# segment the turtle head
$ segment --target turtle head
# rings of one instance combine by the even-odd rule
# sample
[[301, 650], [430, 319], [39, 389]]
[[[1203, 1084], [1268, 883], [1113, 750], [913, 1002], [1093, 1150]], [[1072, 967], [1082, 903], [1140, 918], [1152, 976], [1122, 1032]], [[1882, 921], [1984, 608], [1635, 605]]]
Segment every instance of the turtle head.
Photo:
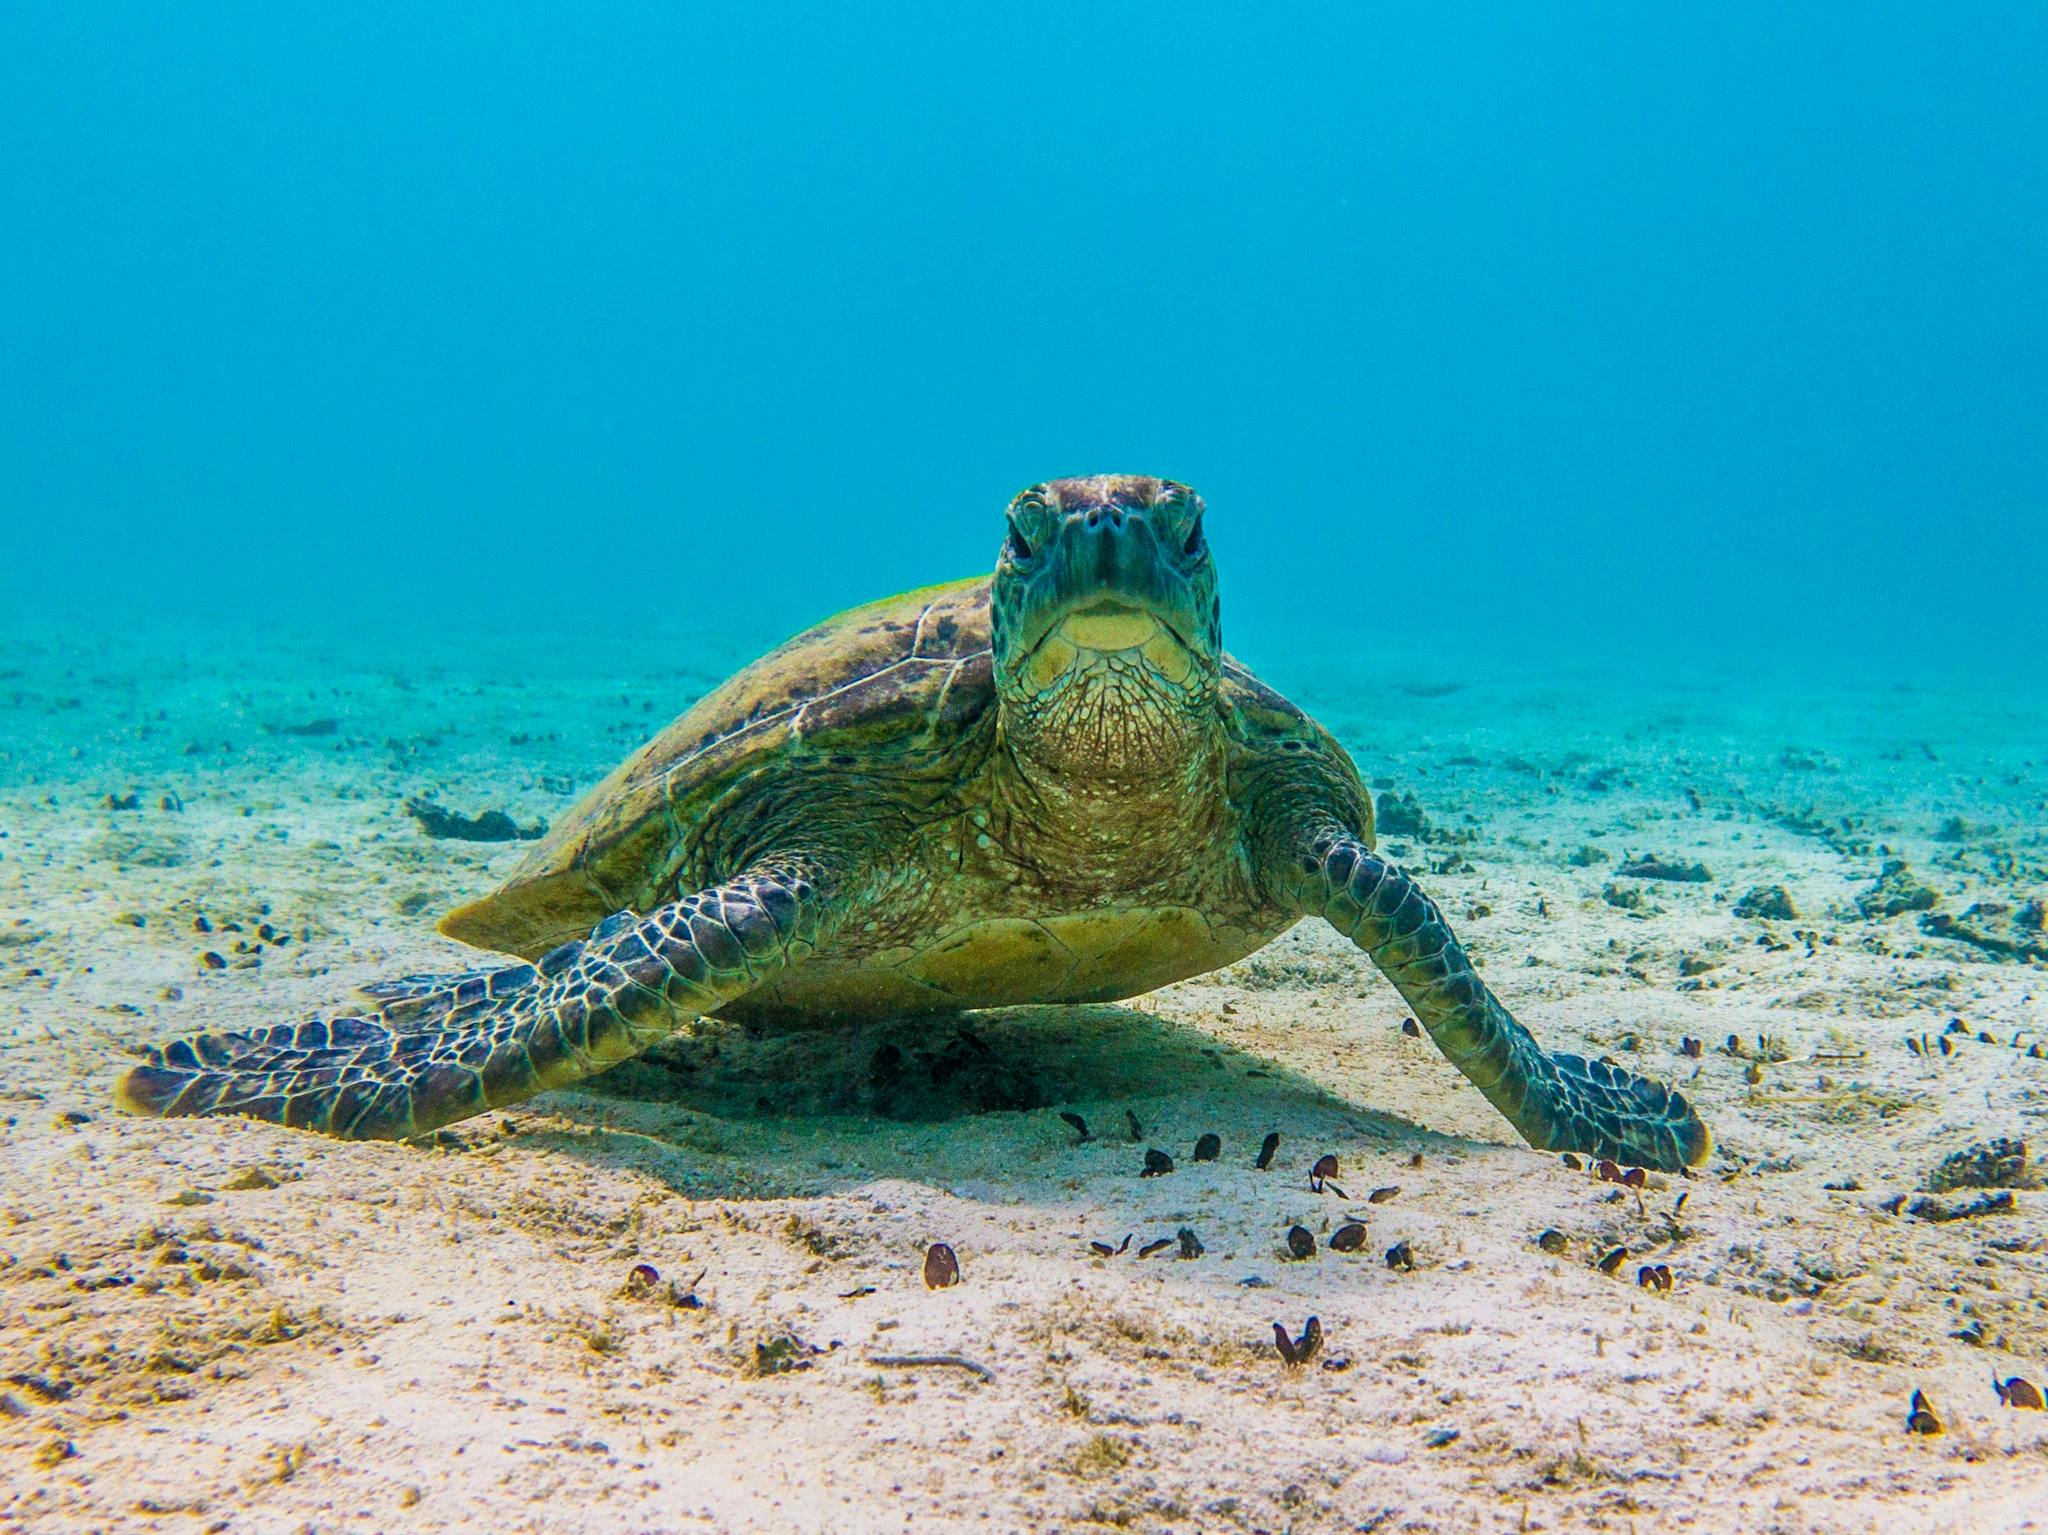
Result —
[[997, 690], [1012, 740], [1080, 767], [1121, 776], [1181, 738], [1213, 728], [1222, 657], [1217, 573], [1203, 529], [1204, 502], [1184, 484], [1147, 477], [1112, 475], [1055, 480], [1031, 487], [1012, 500], [992, 587], [992, 650]]

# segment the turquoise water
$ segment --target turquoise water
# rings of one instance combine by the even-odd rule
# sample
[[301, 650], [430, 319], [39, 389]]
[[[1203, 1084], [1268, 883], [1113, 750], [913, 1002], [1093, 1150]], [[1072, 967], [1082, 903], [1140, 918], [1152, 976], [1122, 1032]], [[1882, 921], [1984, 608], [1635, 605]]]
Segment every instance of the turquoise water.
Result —
[[427, 18], [406, 7], [128, 9], [19, 5], [0, 18], [0, 336], [0, 605], [0, 770], [18, 791], [55, 783], [98, 797], [205, 776], [231, 798], [333, 743], [274, 734], [282, 722], [335, 715], [355, 744], [395, 741], [392, 782], [550, 820], [632, 746], [779, 637], [860, 600], [989, 568], [1009, 495], [1035, 479], [1109, 469], [1174, 475], [1207, 493], [1230, 648], [1331, 723], [1371, 776], [1412, 783], [1468, 758], [1486, 777], [1447, 795], [1496, 832], [1522, 811], [1510, 762], [1623, 762], [1741, 796], [1746, 774], [1806, 753], [1830, 763], [1823, 799], [1910, 844], [1960, 804], [2023, 848], [2037, 845], [2044, 730], [2038, 595], [2048, 571], [2048, 142], [2040, 96], [2048, 19], [1816, 8], [1357, 11], [1306, 7], [1255, 25], [1223, 8], [974, 17], [921, 6], [744, 15], [653, 6]]
[[0, 437], [1, 601], [45, 628], [145, 634], [166, 618], [445, 656], [558, 635], [588, 662], [713, 631], [764, 641], [854, 601], [988, 566], [1006, 497], [1038, 478], [1111, 469], [1174, 475], [1207, 493], [1235, 648], [1264, 655], [1539, 654], [1560, 666], [1644, 655], [1876, 683], [1925, 665], [2032, 677], [2048, 537], [2048, 175], [2041, 95], [2048, 17], [1893, 7], [1436, 8], [1410, 13], [1311, 5], [1256, 22], [1223, 6], [969, 13], [928, 5], [791, 10], [538, 6], [452, 18], [399, 7], [25, 5], [0, 14]]

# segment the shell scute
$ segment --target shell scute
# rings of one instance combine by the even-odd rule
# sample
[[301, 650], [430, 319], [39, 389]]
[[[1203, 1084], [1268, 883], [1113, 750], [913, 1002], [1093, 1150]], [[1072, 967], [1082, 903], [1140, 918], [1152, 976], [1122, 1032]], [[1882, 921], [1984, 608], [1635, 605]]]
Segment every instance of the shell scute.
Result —
[[986, 709], [992, 692], [988, 659], [989, 578], [982, 577], [912, 592], [839, 615], [790, 639], [719, 685], [636, 752], [565, 815], [495, 892], [445, 915], [439, 930], [466, 942], [534, 959], [617, 911], [659, 897], [674, 870], [676, 846], [703, 811], [751, 774], [772, 773], [799, 749], [860, 759], [895, 742], [965, 729]]

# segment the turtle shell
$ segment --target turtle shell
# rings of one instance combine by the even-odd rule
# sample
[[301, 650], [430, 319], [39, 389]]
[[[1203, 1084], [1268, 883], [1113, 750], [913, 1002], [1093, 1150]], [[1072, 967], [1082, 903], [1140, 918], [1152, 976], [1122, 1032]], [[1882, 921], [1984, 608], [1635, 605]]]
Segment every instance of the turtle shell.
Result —
[[687, 833], [764, 775], [772, 775], [799, 757], [883, 755], [948, 744], [985, 711], [993, 697], [989, 647], [989, 576], [904, 593], [848, 611], [803, 632], [729, 678], [640, 749], [562, 818], [494, 893], [447, 913], [439, 931], [467, 943], [533, 959], [589, 930], [617, 910], [651, 910], [706, 873], [686, 868]]

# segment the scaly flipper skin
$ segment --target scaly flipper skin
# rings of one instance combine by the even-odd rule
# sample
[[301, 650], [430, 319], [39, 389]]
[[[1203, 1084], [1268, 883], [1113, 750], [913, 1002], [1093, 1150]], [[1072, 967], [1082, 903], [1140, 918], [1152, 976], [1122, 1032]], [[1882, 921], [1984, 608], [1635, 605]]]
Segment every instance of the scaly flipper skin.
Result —
[[584, 1078], [637, 1054], [815, 950], [835, 915], [821, 863], [810, 857], [764, 859], [738, 878], [640, 916], [625, 911], [537, 962], [435, 978], [414, 976], [368, 989], [384, 1003], [371, 1014], [238, 1033], [193, 1035], [156, 1048], [118, 1084], [119, 1102], [130, 1111], [161, 1116], [235, 1114], [352, 1139], [404, 1139]]
[[1710, 1132], [1681, 1094], [1603, 1061], [1546, 1052], [1483, 984], [1435, 903], [1402, 870], [1347, 833], [1330, 829], [1308, 841], [1285, 883], [1306, 913], [1320, 915], [1357, 944], [1400, 992], [1437, 1045], [1531, 1145], [1669, 1171], [1705, 1162], [1712, 1146]]

